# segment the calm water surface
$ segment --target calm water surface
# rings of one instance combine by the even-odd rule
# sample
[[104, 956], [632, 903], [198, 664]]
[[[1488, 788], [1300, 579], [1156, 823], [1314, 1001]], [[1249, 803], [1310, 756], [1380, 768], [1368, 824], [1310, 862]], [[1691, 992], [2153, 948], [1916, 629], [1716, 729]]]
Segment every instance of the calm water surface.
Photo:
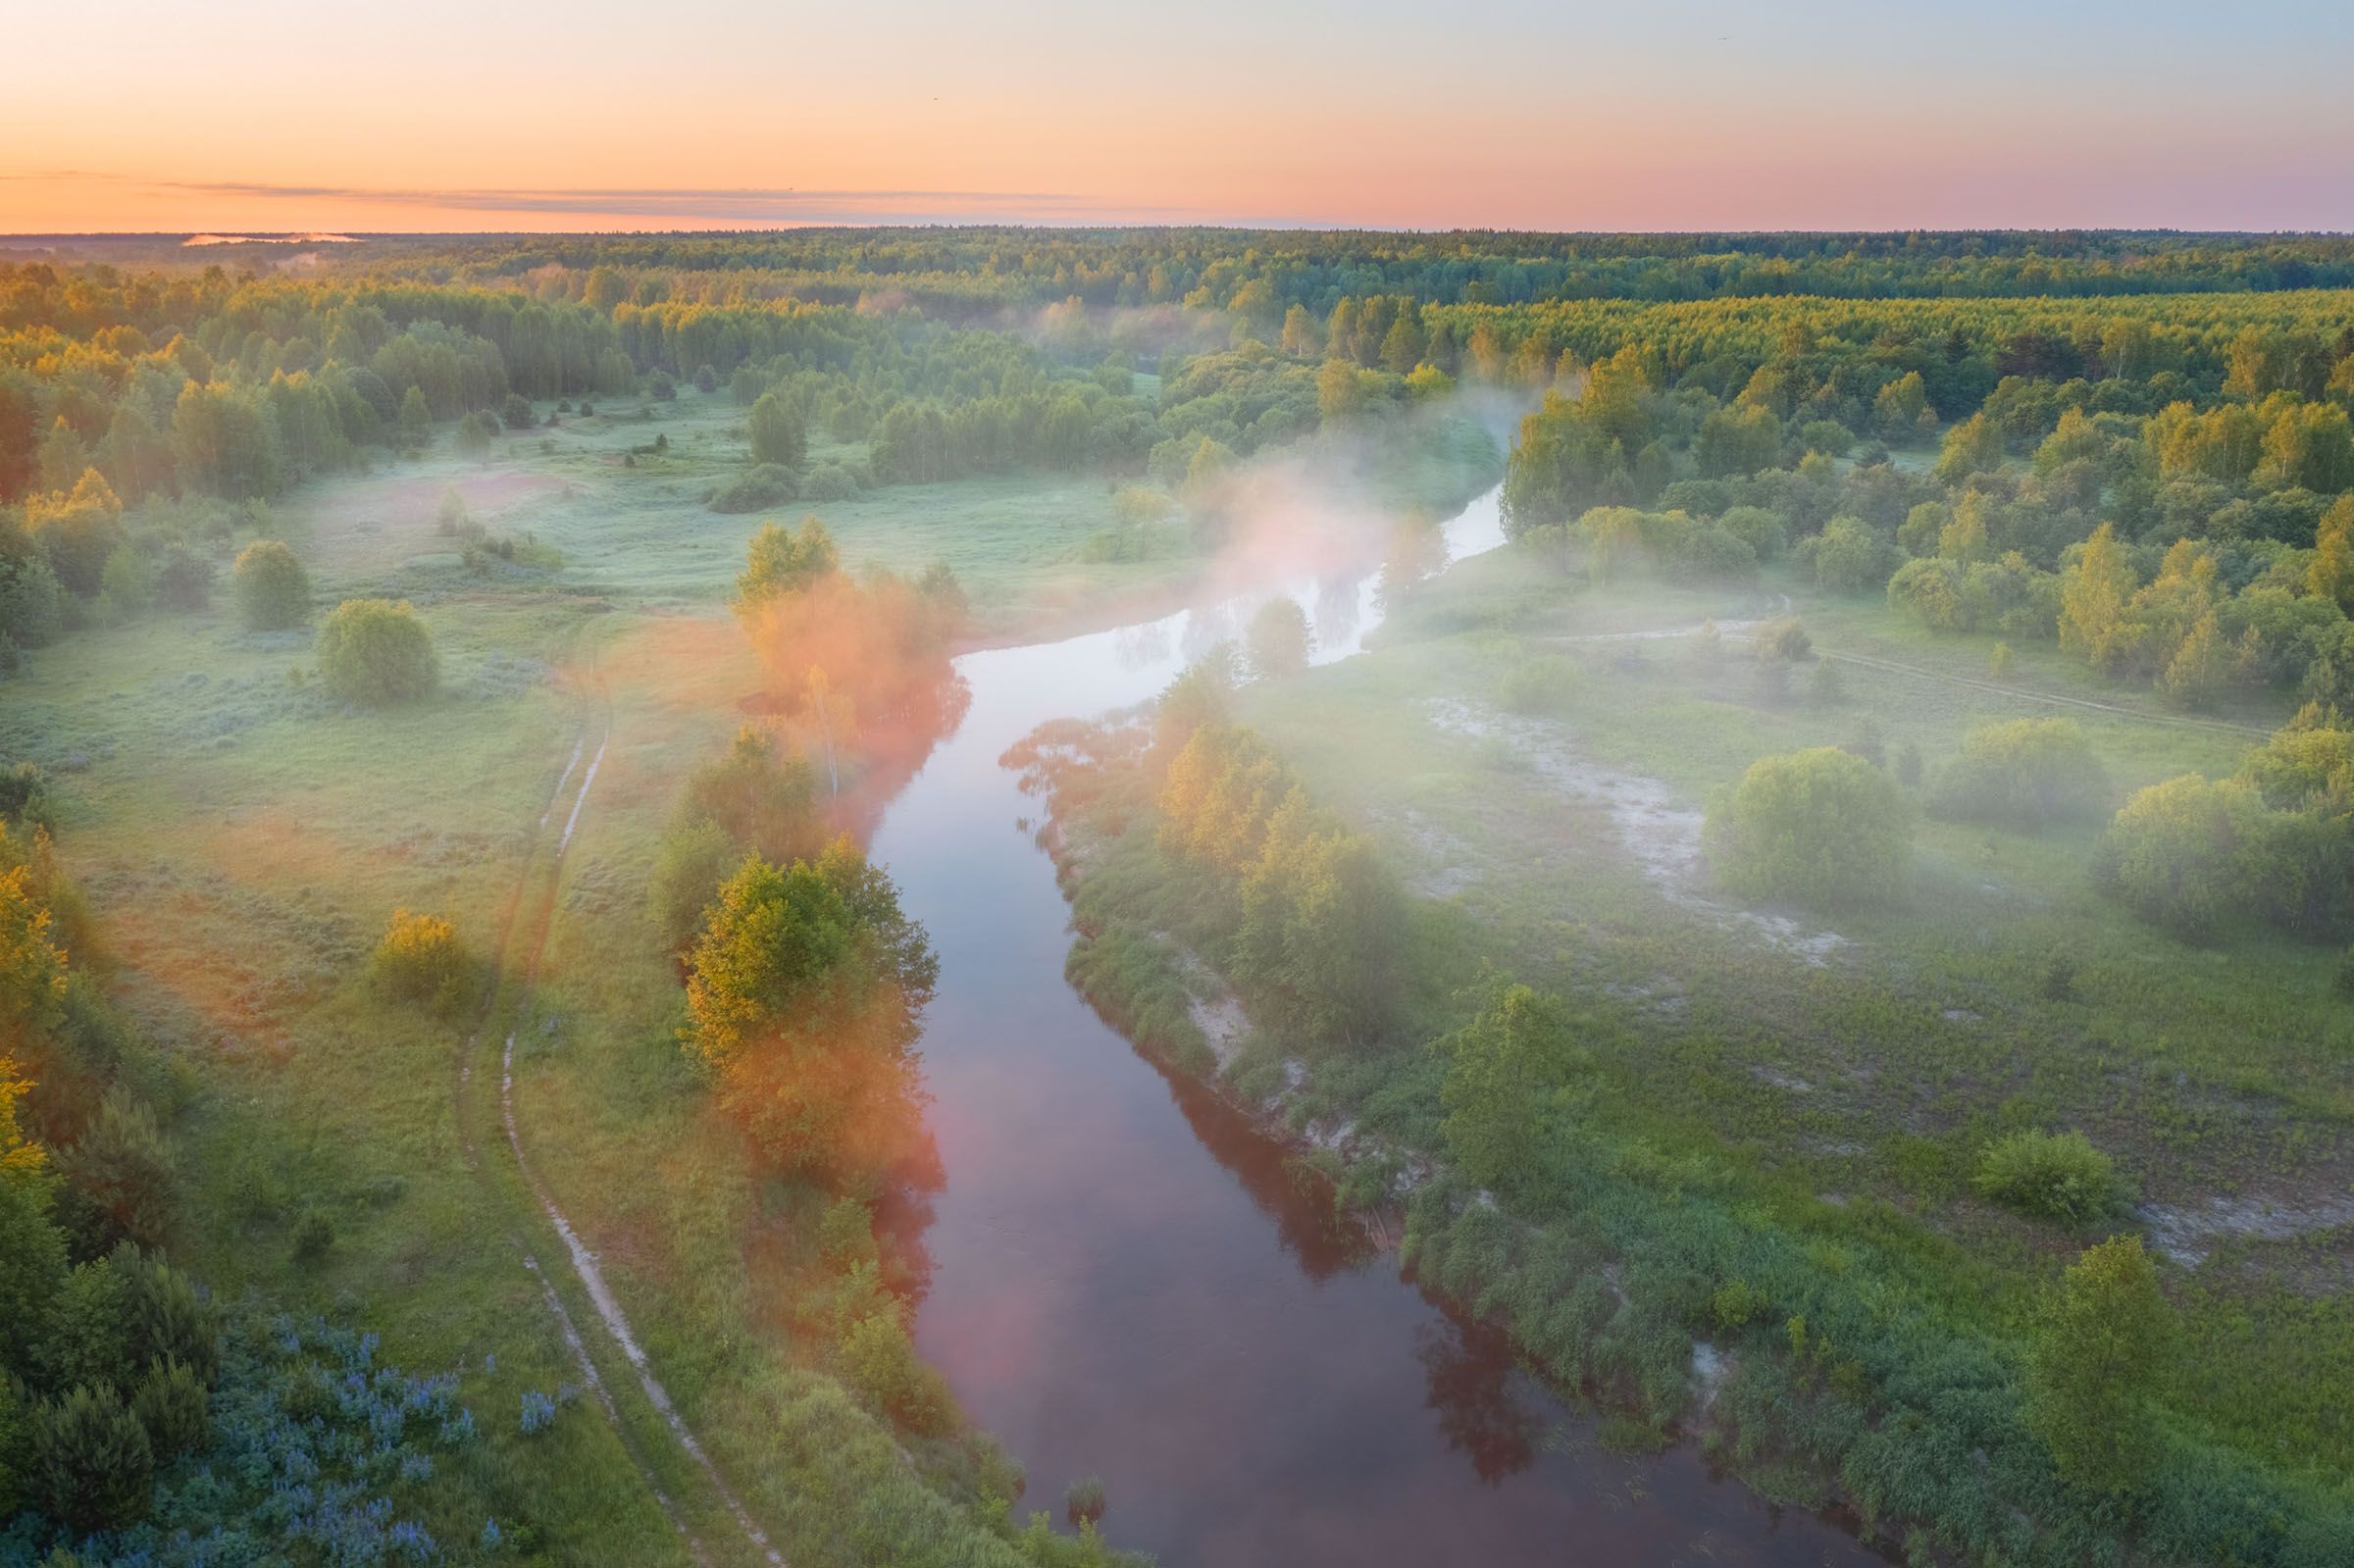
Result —
[[[1069, 918], [1049, 861], [1019, 824], [1039, 811], [998, 758], [1042, 721], [1094, 716], [1149, 698], [1277, 591], [1300, 600], [1315, 627], [1319, 662], [1352, 655], [1382, 613], [1382, 545], [1317, 563], [1266, 564], [1256, 585], [1229, 582], [1213, 604], [1144, 625], [960, 659], [970, 711], [884, 814], [871, 845], [937, 944], [942, 974], [923, 1047], [946, 1183], [924, 1237], [934, 1267], [916, 1337], [970, 1413], [1027, 1462], [1033, 1506], [1059, 1512], [1063, 1488], [1087, 1473], [1105, 1481], [1107, 1537], [1172, 1564], [1859, 1564], [1879, 1561], [1829, 1522], [1770, 1509], [1686, 1448], [1636, 1460], [1602, 1453], [1591, 1428], [1514, 1367], [1498, 1335], [1458, 1321], [1330, 1219], [1328, 1197], [1291, 1186], [1282, 1149], [1200, 1087], [1165, 1076], [1100, 1020], [1063, 981]], [[1446, 552], [1457, 558], [1503, 542], [1494, 491], [1443, 526]]]

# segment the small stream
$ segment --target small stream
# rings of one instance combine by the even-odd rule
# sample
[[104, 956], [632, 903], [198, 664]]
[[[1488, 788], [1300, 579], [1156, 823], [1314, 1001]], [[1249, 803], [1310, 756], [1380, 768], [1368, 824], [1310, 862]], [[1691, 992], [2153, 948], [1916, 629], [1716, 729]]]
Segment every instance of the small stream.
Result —
[[[933, 1263], [916, 1338], [973, 1418], [1028, 1464], [1031, 1508], [1060, 1513], [1063, 1488], [1085, 1474], [1105, 1482], [1107, 1538], [1170, 1564], [1857, 1564], [1880, 1561], [1831, 1522], [1770, 1507], [1682, 1445], [1658, 1456], [1618, 1458], [1593, 1443], [1594, 1418], [1571, 1411], [1517, 1368], [1502, 1336], [1449, 1312], [1333, 1218], [1326, 1194], [1293, 1186], [1282, 1147], [1199, 1085], [1164, 1074], [1101, 1022], [1062, 978], [1071, 932], [1051, 863], [1020, 824], [1040, 810], [998, 758], [1042, 721], [1094, 716], [1147, 699], [1279, 590], [1309, 613], [1319, 663], [1356, 654], [1385, 608], [1380, 548], [1305, 567], [1277, 565], [1200, 609], [1058, 642], [978, 652], [957, 661], [972, 695], [964, 720], [885, 811], [870, 845], [936, 944], [942, 969], [923, 1045], [932, 1123], [947, 1177], [921, 1240]], [[1503, 543], [1494, 490], [1442, 526], [1448, 559]]]

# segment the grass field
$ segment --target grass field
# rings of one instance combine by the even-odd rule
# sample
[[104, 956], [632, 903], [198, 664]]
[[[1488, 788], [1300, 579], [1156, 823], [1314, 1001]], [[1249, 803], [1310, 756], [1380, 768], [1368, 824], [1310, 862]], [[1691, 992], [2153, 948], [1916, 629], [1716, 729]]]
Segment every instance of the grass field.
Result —
[[[691, 392], [649, 420], [600, 416], [503, 440], [486, 463], [439, 456], [295, 492], [266, 522], [306, 559], [323, 603], [360, 594], [410, 598], [432, 626], [443, 679], [432, 700], [380, 713], [349, 710], [321, 692], [308, 633], [246, 633], [220, 593], [211, 611], [81, 632], [30, 664], [0, 706], [0, 749], [53, 773], [61, 849], [104, 932], [116, 994], [163, 1048], [183, 1165], [187, 1260], [218, 1289], [381, 1331], [387, 1358], [421, 1371], [455, 1370], [488, 1440], [477, 1462], [435, 1483], [416, 1505], [438, 1540], [470, 1541], [488, 1514], [556, 1562], [760, 1561], [714, 1474], [793, 1562], [1016, 1561], [1017, 1549], [986, 1511], [975, 1457], [954, 1442], [904, 1445], [800, 1348], [792, 1306], [814, 1258], [809, 1193], [761, 1177], [676, 1047], [679, 986], [645, 922], [644, 874], [684, 771], [728, 739], [761, 672], [722, 605], [758, 517], [719, 517], [700, 497], [742, 459], [742, 411]], [[1025, 476], [888, 490], [784, 513], [823, 515], [852, 565], [950, 563], [973, 595], [982, 635], [1166, 585], [1184, 564], [1081, 565], [1073, 541], [1110, 522], [1104, 482]], [[461, 1016], [389, 1009], [365, 980], [368, 952], [397, 908], [446, 915], [495, 979]], [[512, 1033], [516, 1123], [533, 1177], [580, 1233], [666, 1394], [717, 1468], [692, 1464], [599, 1314], [506, 1147], [499, 1095], [503, 1043]], [[435, 517], [451, 486], [491, 534], [530, 535], [564, 552], [561, 568], [468, 570]], [[588, 1388], [584, 1353], [612, 1404], [608, 1420], [590, 1389], [535, 1437], [515, 1417], [525, 1391]], [[325, 1255], [298, 1261], [293, 1236], [314, 1215], [333, 1227]], [[589, 760], [602, 747], [591, 794], [558, 856]], [[661, 432], [671, 451], [621, 460]]]
[[[1508, 1243], [1474, 1205], [1424, 1243], [1430, 1275], [1514, 1315], [1539, 1354], [1556, 1345], [1569, 1374], [1639, 1381], [1655, 1413], [1674, 1414], [1690, 1395], [1652, 1328], [1603, 1353], [1554, 1325], [1586, 1309], [1538, 1283], [1547, 1251], [1613, 1269], [1732, 1269], [1725, 1247], [1796, 1248], [1820, 1314], [1847, 1291], [1873, 1375], [1905, 1382], [1939, 1334], [1999, 1346], [2017, 1342], [2040, 1292], [2089, 1237], [1981, 1199], [1970, 1181], [1986, 1142], [2006, 1132], [2073, 1126], [2114, 1156], [2133, 1189], [2132, 1210], [2102, 1230], [2137, 1230], [2160, 1255], [2183, 1331], [2163, 1402], [2181, 1432], [2245, 1452], [2342, 1506], [2354, 1442], [2341, 1398], [2354, 1365], [2354, 1016], [2335, 987], [2336, 950], [2261, 932], [2199, 948], [2147, 926], [2095, 889], [2087, 868], [2098, 825], [2026, 835], [1923, 817], [1915, 825], [1915, 874], [1882, 908], [1844, 916], [1746, 907], [1713, 884], [1699, 842], [1705, 804], [1761, 755], [1841, 744], [1894, 759], [1912, 747], [1932, 776], [1973, 725], [2060, 713], [2083, 727], [2117, 796], [2186, 771], [2222, 777], [2289, 713], [2284, 705], [2186, 720], [2044, 646], [2021, 647], [1999, 680], [1988, 673], [1994, 639], [1926, 634], [1870, 599], [1828, 599], [1778, 576], [1733, 591], [1598, 590], [1546, 576], [1508, 549], [1462, 564], [1421, 591], [1362, 657], [1242, 689], [1235, 716], [1277, 741], [1317, 798], [1371, 832], [1417, 900], [1406, 1037], [1428, 1039], [1458, 1026], [1468, 1004], [1455, 992], [1487, 967], [1571, 998], [1596, 1039], [1596, 1084], [1578, 1121], [1607, 1155], [1587, 1211]], [[1246, 1097], [1274, 1099], [1294, 1125], [1343, 1131], [1387, 1182], [1399, 1156], [1438, 1144], [1437, 1060], [1412, 1049], [1371, 1060], [1293, 1047], [1261, 1032], [1228, 1070]], [[1117, 1006], [1150, 1012], [1159, 972], [1117, 933], [1188, 929], [1146, 833], [1091, 841], [1082, 806], [1074, 888], [1084, 923], [1115, 934], [1086, 956]], [[1788, 609], [1802, 617], [1818, 654], [1780, 686], [1762, 675], [1741, 628]], [[1679, 1233], [1717, 1262], [1635, 1262], [1613, 1248]], [[1821, 1492], [1752, 1452], [1752, 1476], [1794, 1498]], [[1731, 1228], [1704, 1246], [1698, 1235], [1698, 1202]]]

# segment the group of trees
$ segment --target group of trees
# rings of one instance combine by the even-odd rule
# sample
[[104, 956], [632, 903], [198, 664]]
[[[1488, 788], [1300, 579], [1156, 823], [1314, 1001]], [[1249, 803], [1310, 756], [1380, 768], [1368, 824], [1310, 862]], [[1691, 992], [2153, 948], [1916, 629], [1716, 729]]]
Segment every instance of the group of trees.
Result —
[[1362, 1043], [1381, 1033], [1396, 997], [1395, 955], [1405, 936], [1405, 897], [1370, 843], [1314, 802], [1292, 769], [1253, 730], [1211, 721], [1192, 729], [1179, 745], [1173, 731], [1162, 737], [1171, 746], [1157, 798], [1159, 843], [1168, 859], [1199, 882], [1230, 942], [1224, 965], [1257, 1016], [1312, 1039]]
[[[2207, 706], [2235, 685], [2287, 684], [2334, 701], [2354, 675], [2354, 640], [2343, 610], [2354, 595], [2354, 318], [2324, 296], [2226, 296], [2131, 306], [2028, 301], [1859, 305], [1813, 301], [1611, 313], [1534, 308], [1509, 316], [1525, 342], [1564, 343], [1542, 407], [1522, 423], [1504, 492], [1508, 529], [1520, 541], [1606, 580], [1632, 561], [1670, 577], [1739, 576], [1752, 565], [1732, 541], [1787, 543], [1799, 567], [1834, 593], [1885, 586], [1891, 603], [1934, 629], [2056, 638], [2119, 679], [2149, 682], [2179, 706]], [[1892, 462], [1875, 441], [1910, 442], [1938, 428], [1951, 421], [1929, 471]]]
[[0, 816], [0, 1515], [26, 1509], [77, 1535], [136, 1521], [149, 1509], [156, 1474], [208, 1444], [208, 1391], [220, 1374], [219, 1325], [213, 1309], [188, 1278], [153, 1254], [174, 1224], [178, 1186], [168, 1148], [147, 1106], [118, 1074], [128, 1039], [79, 955], [90, 951], [90, 926], [42, 827], [39, 781], [19, 771]]
[[2234, 775], [2217, 782], [2191, 773], [2141, 789], [2119, 810], [2095, 857], [2095, 873], [2101, 884], [2140, 914], [2191, 939], [2211, 938], [2231, 922], [2252, 918], [2311, 937], [2342, 941], [2354, 933], [2354, 732], [2335, 711], [2311, 706], [2248, 756]]

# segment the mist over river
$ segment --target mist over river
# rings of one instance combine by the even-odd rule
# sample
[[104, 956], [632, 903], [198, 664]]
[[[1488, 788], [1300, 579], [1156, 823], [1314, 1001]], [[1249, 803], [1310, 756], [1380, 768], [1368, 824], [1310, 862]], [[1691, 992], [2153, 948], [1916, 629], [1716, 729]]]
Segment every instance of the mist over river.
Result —
[[[1063, 1488], [1085, 1474], [1105, 1482], [1107, 1538], [1170, 1564], [1818, 1564], [1879, 1561], [1831, 1522], [1771, 1508], [1683, 1445], [1657, 1456], [1618, 1458], [1594, 1445], [1595, 1418], [1571, 1411], [1516, 1367], [1500, 1334], [1451, 1315], [1333, 1216], [1326, 1192], [1293, 1186], [1282, 1147], [1205, 1088], [1166, 1075], [1103, 1023], [1063, 980], [1069, 915], [1049, 859], [1021, 825], [1039, 811], [998, 758], [1042, 721], [1092, 717], [1147, 700], [1278, 590], [1300, 601], [1314, 628], [1317, 663], [1354, 655], [1384, 611], [1379, 544], [1359, 557], [1220, 585], [1215, 601], [1166, 618], [1055, 642], [976, 652], [957, 661], [971, 691], [970, 711], [884, 814], [871, 845], [937, 946], [942, 972], [922, 1050], [946, 1183], [923, 1239], [934, 1264], [916, 1339], [973, 1417], [1026, 1462], [1032, 1490], [1019, 1508], [1060, 1511]], [[1450, 560], [1500, 546], [1499, 491], [1488, 491], [1440, 529]]]

